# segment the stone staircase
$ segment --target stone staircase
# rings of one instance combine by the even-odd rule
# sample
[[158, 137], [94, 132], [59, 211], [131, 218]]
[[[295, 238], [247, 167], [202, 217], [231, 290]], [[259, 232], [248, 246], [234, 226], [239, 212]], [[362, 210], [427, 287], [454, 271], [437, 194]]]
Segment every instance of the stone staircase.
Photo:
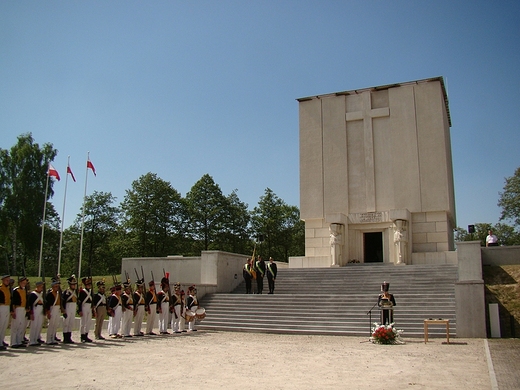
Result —
[[[308, 334], [370, 336], [370, 326], [379, 319], [379, 311], [376, 304], [382, 281], [390, 282], [390, 292], [394, 294], [396, 301], [394, 312], [395, 327], [404, 331], [403, 337], [424, 337], [423, 319], [450, 319], [450, 336], [456, 336], [456, 324], [455, 283], [457, 279], [457, 267], [449, 265], [418, 265], [400, 266], [377, 264], [349, 264], [348, 266], [336, 268], [279, 269], [276, 284], [275, 294], [268, 295], [267, 277], [264, 281], [264, 295], [246, 295], [244, 282], [232, 293], [207, 294], [201, 301], [200, 305], [206, 309], [207, 317], [197, 326], [201, 329], [215, 330], [261, 332], [293, 334]], [[445, 326], [429, 326], [430, 337], [445, 336]], [[371, 314], [366, 314], [372, 309]]]

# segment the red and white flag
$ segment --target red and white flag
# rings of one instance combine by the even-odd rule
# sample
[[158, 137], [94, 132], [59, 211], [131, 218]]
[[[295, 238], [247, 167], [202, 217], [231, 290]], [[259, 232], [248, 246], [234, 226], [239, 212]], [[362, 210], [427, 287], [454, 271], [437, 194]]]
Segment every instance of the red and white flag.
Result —
[[89, 158], [87, 161], [87, 168], [90, 168], [95, 176], [96, 176], [96, 173], [95, 168], [91, 161], [90, 160]]
[[67, 168], [67, 173], [70, 174], [74, 182], [76, 182], [75, 176], [74, 175], [70, 167], [70, 165], [68, 165]]
[[59, 182], [60, 178], [58, 171], [49, 163], [48, 170], [48, 176], [52, 176], [56, 178]]

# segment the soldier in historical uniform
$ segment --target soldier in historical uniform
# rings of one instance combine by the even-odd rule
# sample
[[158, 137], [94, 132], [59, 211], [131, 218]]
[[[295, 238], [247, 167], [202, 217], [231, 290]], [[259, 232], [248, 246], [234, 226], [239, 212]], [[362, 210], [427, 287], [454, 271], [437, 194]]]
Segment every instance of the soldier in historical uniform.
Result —
[[269, 293], [267, 294], [274, 294], [276, 275], [277, 277], [277, 266], [272, 257], [269, 258], [269, 262], [267, 265], [266, 273], [268, 281], [269, 289]]
[[27, 292], [24, 288], [29, 280], [25, 277], [21, 277], [18, 282], [18, 286], [13, 289], [11, 300], [11, 315], [12, 319], [11, 324], [11, 348], [18, 348], [25, 347], [24, 340], [24, 335], [26, 324], [26, 315], [28, 311], [27, 300]]
[[77, 307], [77, 294], [76, 290], [77, 286], [77, 281], [75, 275], [73, 275], [67, 279], [68, 285], [69, 287], [63, 291], [62, 296], [62, 306], [64, 311], [63, 315], [64, 319], [63, 324], [63, 334], [64, 338], [63, 343], [68, 344], [72, 344], [75, 342], [71, 339]]
[[4, 343], [5, 335], [9, 322], [11, 301], [11, 292], [9, 284], [10, 280], [10, 274], [3, 274], [1, 278], [0, 293], [0, 350], [6, 350], [5, 341]]
[[122, 307], [121, 296], [122, 288], [119, 283], [115, 283], [111, 290], [111, 295], [108, 300], [107, 305], [107, 311], [109, 316], [108, 331], [110, 338], [122, 338], [122, 335], [120, 334], [122, 314]]
[[134, 301], [130, 281], [123, 283], [124, 292], [121, 297], [122, 307], [122, 333], [123, 337], [133, 337], [130, 333], [132, 325], [132, 321], [134, 316]]
[[80, 317], [80, 328], [81, 342], [93, 342], [88, 336], [88, 334], [92, 320], [92, 304], [93, 300], [92, 295], [92, 277], [83, 277], [82, 282], [84, 287], [80, 289], [78, 297], [78, 313]]
[[92, 305], [92, 313], [96, 320], [95, 323], [95, 333], [94, 335], [96, 340], [102, 340], [106, 339], [101, 334], [104, 322], [107, 312], [106, 304], [105, 287], [105, 282], [102, 280], [96, 283], [97, 289], [98, 287], [98, 292], [94, 295]]
[[188, 288], [188, 296], [186, 300], [186, 309], [192, 313], [193, 313], [193, 316], [190, 315], [190, 318], [188, 324], [188, 331], [198, 331], [195, 327], [195, 318], [194, 314], [198, 308], [198, 300], [196, 295], [197, 291], [195, 286], [193, 285]]
[[146, 303], [146, 308], [148, 316], [147, 319], [146, 334], [151, 335], [156, 335], [153, 330], [155, 323], [157, 311], [157, 301], [158, 303], [157, 295], [155, 289], [155, 283], [152, 279], [149, 283], [149, 289], [146, 293], [145, 299]]
[[181, 296], [180, 283], [174, 283], [174, 292], [171, 297], [172, 299], [171, 303], [172, 311], [172, 324], [171, 326], [175, 334], [176, 333], [181, 333], [182, 331], [180, 327], [181, 316], [183, 316], [184, 308], [185, 304], [183, 301], [183, 297]]
[[134, 321], [134, 331], [133, 336], [142, 336], [145, 334], [141, 331], [144, 318], [146, 302], [145, 300], [144, 285], [144, 280], [139, 278], [136, 282], [136, 290], [133, 295], [134, 307], [135, 316]]
[[389, 324], [393, 323], [393, 306], [397, 305], [393, 294], [389, 294], [389, 283], [385, 281], [382, 283], [381, 288], [382, 293], [378, 296], [378, 305], [381, 310], [381, 324], [386, 325], [384, 324]]
[[56, 338], [56, 333], [59, 323], [60, 318], [62, 311], [60, 288], [60, 282], [59, 278], [53, 278], [51, 284], [51, 289], [47, 293], [45, 297], [45, 312], [47, 317], [49, 321], [47, 331], [46, 345], [54, 345], [58, 344]]
[[159, 316], [159, 333], [164, 335], [165, 334], [169, 334], [168, 329], [169, 318], [170, 310], [170, 303], [169, 280], [167, 277], [163, 277], [161, 281], [161, 290], [157, 294], [157, 312]]
[[35, 285], [35, 289], [29, 294], [28, 301], [28, 306], [31, 323], [30, 327], [29, 346], [41, 346], [41, 332], [43, 324], [44, 316], [44, 295], [43, 291], [44, 285], [43, 281], [38, 281]]
[[256, 272], [257, 290], [257, 294], [262, 294], [263, 288], [263, 280], [266, 270], [266, 266], [264, 260], [260, 257], [262, 256], [258, 256], [258, 260], [256, 262], [255, 266]]

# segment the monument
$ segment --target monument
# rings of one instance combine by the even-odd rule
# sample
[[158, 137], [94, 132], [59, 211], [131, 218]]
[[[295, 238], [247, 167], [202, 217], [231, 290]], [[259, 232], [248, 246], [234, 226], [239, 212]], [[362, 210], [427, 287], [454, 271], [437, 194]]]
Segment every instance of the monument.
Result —
[[305, 256], [290, 258], [290, 267], [319, 267], [342, 266], [350, 262], [376, 262], [400, 264], [456, 263], [453, 232], [456, 225], [450, 134], [451, 121], [447, 95], [443, 77], [334, 93], [297, 99], [299, 104], [300, 140], [300, 205], [301, 219], [305, 221]]

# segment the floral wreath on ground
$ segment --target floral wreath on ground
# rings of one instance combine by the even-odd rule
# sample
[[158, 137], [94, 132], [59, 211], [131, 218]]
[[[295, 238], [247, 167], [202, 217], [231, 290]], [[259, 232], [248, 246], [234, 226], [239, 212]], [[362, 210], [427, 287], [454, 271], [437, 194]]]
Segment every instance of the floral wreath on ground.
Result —
[[394, 323], [387, 325], [380, 324], [378, 323], [374, 323], [374, 327], [372, 329], [372, 335], [370, 339], [371, 343], [384, 344], [404, 344], [399, 338], [403, 330], [400, 330], [394, 327]]

